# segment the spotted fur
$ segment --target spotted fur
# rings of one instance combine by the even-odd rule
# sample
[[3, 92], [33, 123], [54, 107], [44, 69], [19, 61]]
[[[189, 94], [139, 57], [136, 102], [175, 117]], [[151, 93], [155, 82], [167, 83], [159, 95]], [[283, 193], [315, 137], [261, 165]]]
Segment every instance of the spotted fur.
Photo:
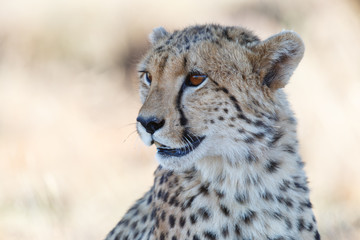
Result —
[[[140, 78], [140, 94], [143, 105], [139, 113], [137, 129], [143, 141], [149, 145], [156, 143], [158, 150], [156, 157], [161, 164], [155, 172], [154, 185], [127, 213], [105, 239], [134, 239], [138, 240], [159, 239], [179, 240], [260, 239], [275, 240], [320, 239], [310, 200], [307, 180], [299, 153], [296, 132], [296, 121], [282, 90], [303, 56], [304, 47], [299, 35], [290, 31], [284, 31], [262, 41], [249, 31], [239, 27], [225, 27], [217, 25], [191, 26], [182, 30], [169, 33], [163, 28], [158, 28], [150, 35], [151, 47], [139, 66]], [[196, 86], [189, 84], [189, 79], [194, 75], [207, 76], [204, 81]]]

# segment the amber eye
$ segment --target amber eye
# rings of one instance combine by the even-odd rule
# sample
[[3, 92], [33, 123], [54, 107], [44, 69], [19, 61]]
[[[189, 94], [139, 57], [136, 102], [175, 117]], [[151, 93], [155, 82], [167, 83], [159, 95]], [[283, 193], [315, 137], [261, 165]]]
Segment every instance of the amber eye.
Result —
[[152, 79], [152, 77], [150, 73], [149, 72], [145, 72], [145, 79], [148, 84], [151, 85]]
[[206, 80], [207, 76], [203, 74], [202, 74], [193, 73], [189, 74], [185, 82], [186, 85], [189, 86], [198, 86], [203, 82]]

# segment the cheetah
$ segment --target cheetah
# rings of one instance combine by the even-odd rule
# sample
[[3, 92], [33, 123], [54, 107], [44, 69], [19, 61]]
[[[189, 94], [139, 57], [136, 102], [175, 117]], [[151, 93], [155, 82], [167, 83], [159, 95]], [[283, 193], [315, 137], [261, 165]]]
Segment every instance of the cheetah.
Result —
[[192, 26], [170, 33], [162, 27], [156, 28], [149, 36], [151, 47], [139, 65], [141, 109], [137, 118], [137, 131], [145, 144], [157, 146], [156, 158], [159, 163], [152, 188], [131, 207], [122, 219], [105, 239], [138, 240], [201, 240], [218, 240], [222, 239], [237, 240], [275, 240], [320, 239], [310, 200], [307, 178], [303, 169], [304, 165], [299, 153], [295, 119], [283, 89], [304, 55], [304, 45], [299, 35], [292, 31], [283, 31], [262, 41], [250, 31], [241, 27], [230, 27], [211, 24]]

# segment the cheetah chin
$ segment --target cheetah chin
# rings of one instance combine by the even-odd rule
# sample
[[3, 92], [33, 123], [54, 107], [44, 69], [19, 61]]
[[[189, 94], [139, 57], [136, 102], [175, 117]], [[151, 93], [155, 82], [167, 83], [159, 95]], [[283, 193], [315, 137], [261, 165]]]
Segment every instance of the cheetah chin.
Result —
[[196, 136], [187, 135], [187, 137], [185, 137], [186, 141], [187, 144], [185, 146], [178, 148], [172, 148], [168, 146], [162, 144], [156, 141], [154, 141], [154, 145], [155, 144], [157, 148], [157, 152], [162, 158], [175, 157], [182, 157], [188, 154], [196, 149], [201, 143], [205, 138], [205, 136], [200, 137]]

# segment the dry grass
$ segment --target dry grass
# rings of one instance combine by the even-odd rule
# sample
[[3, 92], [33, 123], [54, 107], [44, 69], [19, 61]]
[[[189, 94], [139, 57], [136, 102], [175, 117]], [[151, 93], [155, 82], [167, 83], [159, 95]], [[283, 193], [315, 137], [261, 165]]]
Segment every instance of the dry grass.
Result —
[[234, 25], [242, 25], [255, 30], [262, 38], [286, 28], [294, 29], [303, 36], [307, 48], [305, 57], [287, 89], [289, 96], [299, 120], [299, 132], [302, 155], [305, 160], [312, 190], [312, 198], [323, 239], [360, 239], [360, 112], [360, 19], [358, 2], [334, 0], [328, 1], [279, 1], [267, 2], [226, 0], [220, 2], [200, 0], [195, 3], [188, 1], [132, 1], [51, 1], [35, 0], [30, 2], [4, 1], [0, 2], [0, 239], [102, 239], [134, 200], [149, 188], [152, 183], [152, 173], [156, 166], [153, 149], [142, 144], [135, 132], [135, 120], [140, 104], [137, 96], [133, 65], [146, 47], [146, 34], [154, 27], [161, 25], [173, 29], [196, 23], [211, 22]]

